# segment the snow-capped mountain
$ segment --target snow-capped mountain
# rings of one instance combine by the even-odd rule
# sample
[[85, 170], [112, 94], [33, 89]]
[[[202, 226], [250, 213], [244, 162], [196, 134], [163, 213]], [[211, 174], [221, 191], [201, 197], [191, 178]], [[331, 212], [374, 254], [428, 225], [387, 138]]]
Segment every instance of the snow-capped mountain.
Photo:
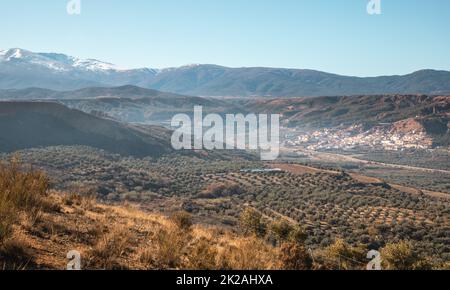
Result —
[[16, 48], [12, 49], [0, 51], [0, 63], [29, 62], [27, 63], [43, 66], [52, 69], [59, 70], [63, 70], [64, 66], [57, 62], [40, 55], [41, 54], [36, 54], [29, 51], [24, 50]]
[[78, 69], [90, 71], [107, 71], [111, 70], [122, 71], [126, 69], [122, 69], [112, 64], [93, 59], [82, 59], [62, 54], [52, 53], [35, 53], [19, 48], [14, 48], [12, 49], [0, 51], [0, 62], [13, 62], [22, 61], [27, 63], [41, 66], [52, 69], [63, 71], [67, 71], [75, 69]]
[[141, 69], [125, 69], [109, 63], [93, 59], [82, 59], [75, 57], [57, 53], [37, 53], [18, 48], [0, 51], [0, 88], [16, 89], [32, 87], [39, 87], [59, 90], [76, 89], [87, 87], [97, 86], [131, 85], [140, 83], [147, 80], [157, 74], [157, 70], [143, 68]]
[[0, 89], [20, 89], [34, 87], [65, 91], [93, 87], [106, 87], [130, 85], [186, 95], [207, 96], [260, 96], [283, 97], [388, 94], [450, 94], [450, 71], [423, 70], [401, 76], [387, 76], [366, 78], [345, 76], [311, 70], [255, 67], [251, 68], [231, 68], [215, 65], [206, 65], [198, 64], [158, 70], [149, 68], [131, 69], [123, 69], [112, 64], [92, 59], [84, 59], [56, 53], [36, 53], [18, 48], [0, 51]]

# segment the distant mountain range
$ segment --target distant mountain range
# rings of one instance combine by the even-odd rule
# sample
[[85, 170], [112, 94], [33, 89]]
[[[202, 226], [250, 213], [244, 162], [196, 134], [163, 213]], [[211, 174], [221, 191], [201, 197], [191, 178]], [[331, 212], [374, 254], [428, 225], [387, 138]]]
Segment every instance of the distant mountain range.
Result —
[[47, 89], [33, 88], [13, 90], [0, 90], [0, 100], [19, 101], [31, 100], [50, 101], [61, 103], [70, 108], [79, 110], [88, 113], [100, 116], [104, 118], [110, 118], [125, 122], [142, 123], [162, 123], [169, 122], [174, 115], [179, 113], [192, 114], [194, 106], [202, 106], [205, 113], [222, 113], [226, 112], [233, 113], [245, 112], [241, 106], [215, 98], [206, 98], [168, 93], [129, 85], [118, 87], [100, 87], [86, 88], [73, 91], [56, 91]]
[[194, 65], [164, 69], [152, 69], [148, 68], [134, 69], [121, 69], [111, 64], [92, 59], [84, 60], [62, 54], [50, 53], [35, 53], [22, 49], [18, 48], [0, 51], [0, 89], [21, 89], [33, 87], [56, 90], [73, 90], [91, 87], [104, 87], [129, 85], [186, 95], [207, 96], [242, 97], [256, 96], [275, 97], [321, 96], [388, 94], [450, 94], [450, 71], [423, 70], [402, 76], [358, 77], [344, 76], [311, 70], [272, 68], [230, 68], [214, 65]]
[[197, 100], [203, 99], [199, 97], [191, 97], [149, 89], [139, 87], [130, 85], [124, 85], [126, 86], [112, 87], [91, 87], [75, 90], [63, 91], [59, 91], [48, 89], [37, 88], [17, 89], [6, 89], [4, 90], [0, 89], [0, 99], [15, 100], [40, 100], [51, 99], [55, 100], [72, 99], [90, 99], [110, 97], [119, 98], [128, 98], [132, 99], [145, 98], [161, 98], [170, 99], [191, 98]]

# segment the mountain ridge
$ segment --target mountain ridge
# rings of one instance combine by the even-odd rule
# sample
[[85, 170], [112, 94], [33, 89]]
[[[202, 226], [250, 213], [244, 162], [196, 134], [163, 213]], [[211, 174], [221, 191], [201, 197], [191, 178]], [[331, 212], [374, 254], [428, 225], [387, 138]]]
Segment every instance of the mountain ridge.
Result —
[[295, 69], [256, 67], [231, 68], [212, 64], [200, 64], [162, 69], [143, 68], [133, 69], [118, 68], [112, 64], [92, 59], [85, 60], [78, 58], [56, 53], [37, 53], [17, 48], [0, 52], [0, 89], [21, 89], [36, 87], [63, 91], [80, 89], [90, 87], [112, 87], [130, 85], [185, 95], [224, 97], [288, 97], [389, 94], [426, 94], [433, 95], [450, 93], [450, 71], [425, 69], [404, 75], [392, 75], [373, 77], [363, 77], [347, 76], [307, 69]]
[[169, 98], [199, 98], [194, 96], [186, 96], [167, 92], [163, 92], [152, 89], [149, 89], [131, 85], [122, 85], [124, 86], [112, 87], [113, 86], [105, 87], [88, 87], [75, 90], [63, 91], [58, 91], [44, 88], [34, 87], [23, 89], [8, 89], [4, 90], [0, 89], [0, 99], [11, 100], [40, 100], [51, 99], [55, 100], [66, 99], [86, 99], [104, 97], [116, 97], [139, 98], [164, 97]]
[[0, 90], [0, 100], [15, 101], [28, 101], [30, 100], [60, 103], [70, 108], [82, 111], [91, 114], [96, 114], [100, 112], [108, 117], [128, 123], [168, 122], [174, 115], [179, 113], [192, 114], [194, 106], [202, 106], [205, 113], [240, 112], [244, 111], [239, 107], [220, 99], [181, 95], [169, 93], [128, 85], [117, 87], [100, 87], [86, 88], [73, 91], [55, 91], [47, 89], [35, 88], [31, 88], [20, 90]]
[[450, 96], [406, 95], [375, 95], [367, 96], [363, 95], [361, 96], [337, 96], [309, 98], [297, 98], [262, 100], [248, 100], [240, 101], [240, 105], [248, 107], [253, 111], [265, 113], [272, 112], [277, 112], [281, 114], [282, 118], [292, 126], [309, 126], [314, 128], [331, 127], [336, 127], [342, 125], [348, 126], [358, 123], [362, 123], [372, 126], [382, 122], [386, 122], [391, 123], [411, 118], [424, 117], [443, 117], [448, 118], [450, 110]]

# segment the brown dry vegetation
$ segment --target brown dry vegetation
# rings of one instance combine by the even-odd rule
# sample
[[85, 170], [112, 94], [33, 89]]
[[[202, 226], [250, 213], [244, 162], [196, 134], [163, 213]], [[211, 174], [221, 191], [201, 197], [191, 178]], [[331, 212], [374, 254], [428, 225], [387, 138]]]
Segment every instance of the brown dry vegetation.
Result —
[[276, 249], [254, 237], [244, 237], [216, 228], [207, 228], [193, 224], [190, 215], [186, 213], [175, 213], [169, 218], [142, 212], [132, 205], [114, 206], [99, 204], [93, 198], [73, 194], [49, 191], [47, 176], [39, 171], [24, 170], [17, 160], [0, 165], [0, 214], [1, 218], [0, 237], [0, 269], [64, 269], [68, 262], [66, 256], [69, 251], [75, 250], [81, 252], [83, 269], [272, 269], [279, 268]]
[[256, 237], [245, 237], [217, 228], [207, 228], [197, 225], [188, 228], [180, 227], [179, 220], [142, 212], [134, 206], [111, 206], [100, 204], [91, 204], [78, 196], [53, 192], [49, 195], [55, 204], [61, 205], [61, 212], [42, 213], [38, 221], [33, 225], [23, 220], [16, 223], [12, 233], [5, 243], [0, 258], [0, 267], [6, 269], [65, 269], [68, 262], [65, 255], [72, 250], [81, 252], [83, 269], [274, 269], [279, 268], [277, 250]]
[[[258, 211], [248, 207], [241, 215], [241, 229], [232, 230], [209, 226], [192, 224], [191, 215], [182, 212], [175, 213], [169, 217], [141, 211], [136, 204], [123, 204], [119, 206], [101, 204], [91, 197], [53, 191], [49, 190], [48, 180], [44, 173], [25, 168], [14, 159], [11, 163], [0, 165], [0, 202], [1, 228], [0, 251], [0, 269], [66, 269], [68, 261], [66, 256], [69, 251], [77, 250], [81, 253], [82, 269], [279, 269], [363, 269], [367, 262], [364, 255], [367, 249], [348, 245], [344, 240], [338, 240], [327, 248], [311, 250], [304, 245], [305, 234], [299, 226], [283, 220], [267, 224]], [[387, 269], [410, 268], [419, 269], [439, 266], [430, 264], [415, 253], [412, 245], [408, 243], [388, 244], [384, 251], [389, 259], [385, 261]]]

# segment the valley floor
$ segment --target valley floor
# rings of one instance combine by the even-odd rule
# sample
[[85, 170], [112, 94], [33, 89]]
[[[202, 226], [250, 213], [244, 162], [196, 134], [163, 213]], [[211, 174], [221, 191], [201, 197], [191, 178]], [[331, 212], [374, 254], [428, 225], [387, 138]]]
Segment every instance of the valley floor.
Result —
[[[83, 269], [363, 269], [367, 263], [367, 251], [375, 249], [383, 252], [385, 269], [440, 269], [449, 267], [449, 200], [446, 194], [439, 195], [417, 189], [413, 186], [397, 185], [376, 177], [331, 166], [304, 164], [287, 160], [273, 164], [227, 156], [215, 157], [205, 155], [191, 156], [174, 155], [155, 158], [138, 158], [126, 157], [83, 146], [59, 146], [19, 151], [23, 164], [16, 163], [20, 155], [2, 156], [10, 162], [0, 162], [0, 269], [64, 269], [68, 264], [67, 253], [73, 250], [80, 252]], [[398, 252], [407, 253], [407, 266], [396, 260]], [[276, 172], [260, 170], [270, 166], [282, 169]], [[46, 171], [51, 178], [47, 181], [44, 173], [39, 173], [38, 168]]]

